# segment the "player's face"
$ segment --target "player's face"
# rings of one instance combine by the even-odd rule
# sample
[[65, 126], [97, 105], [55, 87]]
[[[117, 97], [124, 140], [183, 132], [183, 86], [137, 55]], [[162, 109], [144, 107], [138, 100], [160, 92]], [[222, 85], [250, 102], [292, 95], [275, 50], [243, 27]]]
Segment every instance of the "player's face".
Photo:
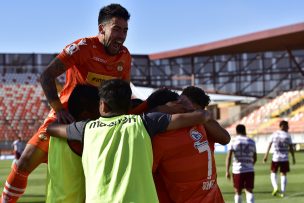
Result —
[[194, 110], [190, 100], [185, 96], [182, 95], [177, 101], [172, 101], [165, 104], [170, 107], [170, 108], [175, 110], [172, 110], [176, 113], [184, 113], [189, 112]]
[[103, 38], [102, 42], [104, 45], [106, 52], [111, 55], [115, 55], [118, 54], [122, 47], [127, 35], [128, 27], [128, 23], [125, 19], [115, 17], [110, 20], [103, 24], [102, 24], [100, 29], [102, 30]]

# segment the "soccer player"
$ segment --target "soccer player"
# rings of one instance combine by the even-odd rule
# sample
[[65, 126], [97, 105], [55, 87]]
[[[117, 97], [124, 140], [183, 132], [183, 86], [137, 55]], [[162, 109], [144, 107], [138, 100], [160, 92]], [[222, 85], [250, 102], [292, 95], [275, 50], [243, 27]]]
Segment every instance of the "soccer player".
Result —
[[[29, 141], [23, 153], [18, 162], [13, 167], [5, 183], [5, 186], [1, 198], [3, 203], [12, 203], [17, 201], [23, 194], [26, 188], [28, 176], [39, 164], [47, 162], [49, 141], [49, 137], [46, 131], [48, 125], [57, 119], [60, 123], [69, 123], [75, 120], [67, 110], [67, 102], [70, 95], [76, 84], [88, 84], [96, 86], [106, 80], [114, 78], [118, 78], [129, 81], [130, 77], [131, 60], [131, 56], [127, 48], [123, 46], [128, 30], [128, 22], [130, 15], [126, 9], [118, 4], [111, 4], [100, 9], [98, 20], [98, 35], [93, 37], [82, 38], [66, 46], [63, 50], [48, 66], [41, 76], [41, 84], [47, 99], [52, 109], [48, 116], [38, 130]], [[66, 74], [66, 81], [62, 90], [59, 96], [58, 95], [55, 83], [56, 78], [64, 73]]]
[[254, 196], [253, 192], [254, 184], [254, 165], [257, 159], [256, 148], [255, 142], [251, 139], [246, 136], [246, 128], [243, 124], [236, 125], [236, 131], [237, 135], [230, 143], [228, 148], [228, 152], [226, 160], [226, 178], [229, 179], [231, 178], [230, 171], [231, 159], [233, 155], [233, 165], [232, 169], [233, 177], [233, 181], [235, 193], [234, 199], [236, 203], [242, 203], [242, 190], [245, 189], [247, 203], [254, 203]]
[[[152, 175], [152, 163], [153, 159], [151, 142], [150, 138], [156, 134], [166, 130], [171, 130], [196, 124], [208, 122], [210, 116], [207, 111], [202, 110], [183, 114], [170, 115], [162, 113], [150, 113], [141, 115], [127, 115], [130, 105], [131, 93], [131, 89], [128, 83], [118, 79], [105, 81], [99, 90], [100, 102], [99, 112], [101, 116], [98, 120], [75, 122], [69, 125], [59, 124], [54, 124], [48, 127], [48, 133], [52, 136], [57, 136], [67, 138], [69, 143], [74, 142], [78, 142], [83, 145], [83, 149], [78, 148], [78, 155], [82, 155], [82, 163], [85, 175], [86, 193], [86, 202], [90, 203], [109, 202], [158, 202], [158, 200]], [[75, 151], [77, 149], [70, 145]]]
[[[213, 119], [209, 119], [204, 125], [195, 125], [185, 128], [159, 134], [152, 139], [153, 143], [153, 155], [154, 159], [153, 168], [154, 178], [160, 202], [207, 202], [219, 203], [224, 202], [220, 189], [217, 184], [216, 177], [216, 167], [214, 157], [214, 141], [226, 144], [230, 141], [230, 134], [224, 129]], [[204, 110], [211, 100], [202, 89], [191, 86], [183, 90], [182, 95], [189, 98], [194, 109], [199, 110]], [[169, 101], [175, 101], [178, 97], [177, 93], [171, 92], [169, 90], [161, 89], [151, 95], [155, 100], [149, 99], [152, 104], [160, 105]], [[204, 129], [208, 126], [208, 130]]]
[[[287, 182], [287, 174], [290, 170], [288, 155], [288, 152], [290, 152], [292, 156], [292, 160], [294, 165], [296, 162], [290, 134], [288, 133], [289, 127], [288, 122], [284, 120], [282, 120], [279, 124], [280, 130], [279, 130], [275, 132], [271, 135], [270, 142], [263, 160], [265, 164], [266, 163], [268, 158], [268, 155], [272, 145], [274, 150], [273, 153], [271, 167], [271, 173], [270, 177], [273, 188], [272, 196], [276, 196], [278, 194], [279, 196], [284, 197], [285, 195], [286, 186]], [[278, 191], [277, 174], [279, 168], [280, 168], [281, 178], [281, 192], [279, 195]]]
[[23, 151], [25, 146], [23, 145], [25, 145], [21, 138], [21, 136], [17, 136], [17, 138], [12, 144], [14, 152], [14, 157], [15, 155], [13, 163], [17, 162], [19, 159]]
[[[50, 137], [50, 141], [48, 155], [48, 178], [46, 199], [46, 203], [56, 203], [60, 202], [69, 203], [83, 203], [85, 200], [85, 184], [84, 175], [82, 167], [81, 158], [77, 154], [73, 152], [67, 144], [66, 140], [54, 137]], [[91, 119], [97, 119], [99, 116], [99, 101], [98, 90], [96, 87], [87, 85], [77, 85], [71, 94], [68, 101], [68, 110], [76, 121]]]

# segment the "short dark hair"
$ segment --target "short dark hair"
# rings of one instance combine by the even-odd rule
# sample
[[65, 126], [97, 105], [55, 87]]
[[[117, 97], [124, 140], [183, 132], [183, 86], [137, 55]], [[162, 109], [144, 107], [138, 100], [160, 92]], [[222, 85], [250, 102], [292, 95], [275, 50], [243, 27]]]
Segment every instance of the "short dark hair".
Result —
[[284, 126], [288, 126], [288, 122], [284, 120], [280, 121], [279, 125], [280, 127]]
[[71, 94], [68, 100], [68, 110], [73, 117], [78, 121], [81, 114], [85, 111], [92, 113], [98, 114], [99, 110], [99, 101], [98, 90], [96, 87], [87, 85], [79, 84], [77, 85], [76, 85]]
[[130, 108], [132, 109], [136, 107], [144, 102], [142, 99], [138, 98], [133, 98], [132, 100], [131, 98]]
[[127, 113], [129, 109], [132, 92], [131, 88], [129, 83], [123, 80], [119, 79], [110, 79], [112, 80], [107, 80], [103, 82], [103, 83], [99, 88], [99, 94], [100, 100], [104, 101], [108, 106], [109, 107], [111, 112], [116, 113]]
[[238, 124], [236, 127], [236, 132], [237, 134], [246, 135], [246, 129], [245, 125], [241, 124]]
[[197, 104], [203, 108], [204, 108], [209, 105], [210, 101], [210, 97], [200, 88], [193, 86], [188, 86], [182, 91], [182, 95], [184, 95], [188, 97], [193, 103]]
[[98, 25], [107, 21], [115, 17], [121, 18], [127, 21], [130, 19], [130, 15], [128, 11], [123, 7], [119, 4], [111, 4], [107, 6], [101, 8], [99, 12], [98, 23]]
[[178, 93], [175, 92], [167, 88], [160, 88], [152, 93], [147, 99], [148, 105], [150, 110], [160, 105], [163, 105], [167, 103], [168, 102], [174, 101], [178, 100], [179, 97]]

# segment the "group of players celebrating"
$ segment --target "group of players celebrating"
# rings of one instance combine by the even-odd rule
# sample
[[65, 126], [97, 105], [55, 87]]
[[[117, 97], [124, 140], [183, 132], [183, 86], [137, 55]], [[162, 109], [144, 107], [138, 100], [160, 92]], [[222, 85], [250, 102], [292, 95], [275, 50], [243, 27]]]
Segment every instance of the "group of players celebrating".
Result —
[[[48, 163], [48, 170], [46, 202], [82, 203], [119, 202], [208, 202], [220, 203], [224, 202], [221, 192], [216, 180], [217, 176], [214, 155], [214, 143], [229, 144], [230, 136], [226, 130], [220, 126], [218, 122], [212, 118], [206, 108], [211, 100], [202, 89], [192, 86], [186, 87], [180, 95], [166, 88], [159, 89], [150, 95], [147, 100], [138, 103], [133, 100], [130, 85], [131, 56], [127, 48], [123, 46], [128, 30], [129, 12], [119, 4], [110, 4], [100, 9], [98, 20], [98, 35], [80, 39], [66, 46], [63, 50], [48, 66], [41, 76], [41, 84], [47, 99], [52, 109], [42, 125], [29, 141], [19, 160], [15, 163], [5, 183], [1, 198], [1, 203], [12, 203], [17, 201], [25, 191], [29, 174], [42, 163]], [[55, 80], [62, 73], [66, 73], [66, 82], [58, 97]], [[230, 149], [236, 150], [237, 146]], [[255, 150], [255, 146], [250, 147]], [[248, 199], [253, 200], [253, 196]]]

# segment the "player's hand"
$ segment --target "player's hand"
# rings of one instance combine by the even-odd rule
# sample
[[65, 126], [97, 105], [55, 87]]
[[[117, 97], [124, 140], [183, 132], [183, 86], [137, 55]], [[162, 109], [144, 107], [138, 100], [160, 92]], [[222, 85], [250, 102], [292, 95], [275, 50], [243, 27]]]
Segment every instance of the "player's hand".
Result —
[[263, 159], [263, 163], [266, 163], [267, 161], [267, 157], [264, 157]]
[[226, 172], [226, 176], [227, 180], [230, 180], [231, 177], [230, 172]]
[[182, 94], [179, 98], [177, 103], [183, 106], [183, 108], [185, 112], [190, 112], [194, 110], [194, 108], [192, 104], [192, 103], [187, 96], [183, 95]]
[[74, 122], [75, 120], [71, 114], [67, 111], [63, 109], [56, 112], [56, 114], [58, 123], [67, 124]]
[[212, 118], [212, 117], [209, 111], [200, 109], [197, 109], [199, 110], [195, 110], [203, 113], [203, 118], [204, 122], [202, 123], [205, 123], [211, 120]]
[[162, 113], [172, 114], [183, 113], [193, 111], [193, 107], [192, 104], [189, 99], [185, 96], [181, 96], [179, 100], [170, 102], [168, 102], [164, 105], [159, 106], [156, 108], [158, 112], [164, 112]]

